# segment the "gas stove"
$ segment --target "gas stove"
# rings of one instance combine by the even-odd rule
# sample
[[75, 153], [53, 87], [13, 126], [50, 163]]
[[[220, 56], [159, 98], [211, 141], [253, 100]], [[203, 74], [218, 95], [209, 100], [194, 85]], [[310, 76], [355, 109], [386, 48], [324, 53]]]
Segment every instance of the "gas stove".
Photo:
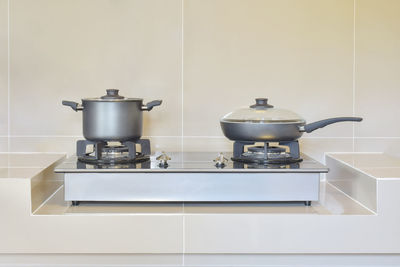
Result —
[[[75, 205], [82, 201], [112, 201], [147, 202], [243, 202], [298, 201], [310, 205], [312, 201], [317, 201], [319, 197], [320, 174], [328, 172], [327, 167], [303, 154], [299, 153], [296, 161], [286, 161], [282, 163], [250, 162], [235, 159], [234, 153], [228, 152], [221, 153], [207, 152], [158, 152], [138, 161], [116, 162], [109, 164], [102, 162], [96, 164], [89, 160], [82, 159], [82, 153], [68, 158], [60, 165], [56, 167], [55, 172], [64, 173], [65, 183], [65, 201], [71, 201]], [[129, 155], [129, 149], [123, 148], [111, 148], [100, 145], [102, 149], [101, 155], [105, 156], [111, 151], [120, 155]], [[282, 149], [267, 146], [268, 158], [275, 157], [279, 154], [287, 156]], [[255, 153], [259, 159], [266, 156], [260, 154], [265, 147], [248, 148], [245, 153]]]

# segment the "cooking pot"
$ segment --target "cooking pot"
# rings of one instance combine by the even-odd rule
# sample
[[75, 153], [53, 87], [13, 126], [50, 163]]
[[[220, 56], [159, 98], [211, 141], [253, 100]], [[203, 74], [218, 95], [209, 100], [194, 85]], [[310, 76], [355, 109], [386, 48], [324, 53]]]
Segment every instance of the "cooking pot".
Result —
[[137, 98], [126, 98], [118, 94], [119, 90], [115, 89], [107, 89], [107, 94], [104, 96], [96, 98], [88, 98], [82, 99], [82, 104], [71, 101], [62, 101], [62, 105], [70, 106], [74, 111], [83, 111], [83, 134], [86, 139], [92, 141], [133, 141], [140, 139], [142, 132], [143, 115], [142, 111], [150, 111], [153, 107], [161, 104], [163, 100], [155, 100], [143, 105], [143, 99]]
[[356, 117], [341, 117], [331, 118], [307, 124], [305, 120], [297, 114], [288, 110], [275, 108], [268, 103], [268, 99], [264, 98], [257, 98], [256, 103], [247, 108], [242, 108], [227, 114], [221, 118], [220, 122], [223, 133], [229, 139], [235, 141], [273, 142], [288, 141], [294, 141], [301, 137], [304, 132], [310, 133], [315, 130], [337, 122], [348, 121], [362, 121], [362, 118]]

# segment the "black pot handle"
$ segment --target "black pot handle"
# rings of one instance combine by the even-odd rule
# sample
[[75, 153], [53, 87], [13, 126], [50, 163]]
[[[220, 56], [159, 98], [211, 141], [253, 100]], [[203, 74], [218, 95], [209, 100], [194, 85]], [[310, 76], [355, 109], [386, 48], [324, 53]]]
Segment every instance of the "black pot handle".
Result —
[[309, 133], [317, 129], [322, 128], [328, 125], [339, 122], [348, 121], [359, 122], [363, 120], [362, 118], [358, 117], [338, 117], [334, 118], [331, 118], [322, 120], [307, 124], [303, 126], [298, 129], [302, 132], [306, 132]]
[[155, 100], [153, 101], [152, 101], [142, 106], [141, 110], [146, 111], [150, 111], [154, 108], [153, 107], [161, 105], [162, 101], [163, 100]]
[[80, 104], [76, 102], [70, 101], [62, 101], [62, 105], [68, 106], [72, 108], [74, 111], [78, 111], [83, 110], [83, 106]]

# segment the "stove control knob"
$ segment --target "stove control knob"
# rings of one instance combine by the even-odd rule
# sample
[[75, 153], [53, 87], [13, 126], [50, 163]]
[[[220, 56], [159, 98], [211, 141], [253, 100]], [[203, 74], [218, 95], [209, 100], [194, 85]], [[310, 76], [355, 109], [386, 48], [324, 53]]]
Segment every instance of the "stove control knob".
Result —
[[163, 153], [155, 159], [159, 161], [159, 167], [161, 167], [166, 168], [168, 165], [168, 160], [172, 160], [171, 159], [165, 152], [161, 152]]
[[224, 157], [223, 153], [219, 153], [218, 157], [212, 161], [216, 162], [215, 163], [215, 166], [218, 168], [223, 168], [226, 164], [228, 160], [228, 159]]

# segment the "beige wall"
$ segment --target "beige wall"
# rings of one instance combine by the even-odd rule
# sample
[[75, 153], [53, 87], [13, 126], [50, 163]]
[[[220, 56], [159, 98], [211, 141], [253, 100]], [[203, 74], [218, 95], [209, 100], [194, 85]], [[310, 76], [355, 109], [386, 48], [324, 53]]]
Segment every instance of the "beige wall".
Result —
[[303, 149], [312, 154], [316, 151], [395, 151], [394, 147], [400, 148], [400, 123], [395, 123], [399, 112], [400, 80], [400, 16], [400, 0], [313, 0], [38, 0], [0, 0], [0, 151], [75, 151], [74, 142], [81, 137], [81, 115], [60, 104], [63, 99], [78, 100], [83, 97], [103, 95], [106, 88], [119, 88], [124, 96], [141, 97], [148, 101], [159, 98], [164, 100], [163, 105], [146, 114], [144, 136], [150, 136], [155, 150], [230, 150], [230, 143], [221, 134], [218, 118], [237, 107], [251, 104], [255, 97], [268, 97], [275, 106], [295, 110], [309, 122], [333, 116], [359, 115], [365, 118], [364, 122], [354, 126], [350, 123], [336, 124], [306, 135], [302, 140]]
[[8, 10], [7, 0], [0, 0], [0, 151], [7, 151], [8, 116], [8, 54], [8, 18], [7, 14]]

